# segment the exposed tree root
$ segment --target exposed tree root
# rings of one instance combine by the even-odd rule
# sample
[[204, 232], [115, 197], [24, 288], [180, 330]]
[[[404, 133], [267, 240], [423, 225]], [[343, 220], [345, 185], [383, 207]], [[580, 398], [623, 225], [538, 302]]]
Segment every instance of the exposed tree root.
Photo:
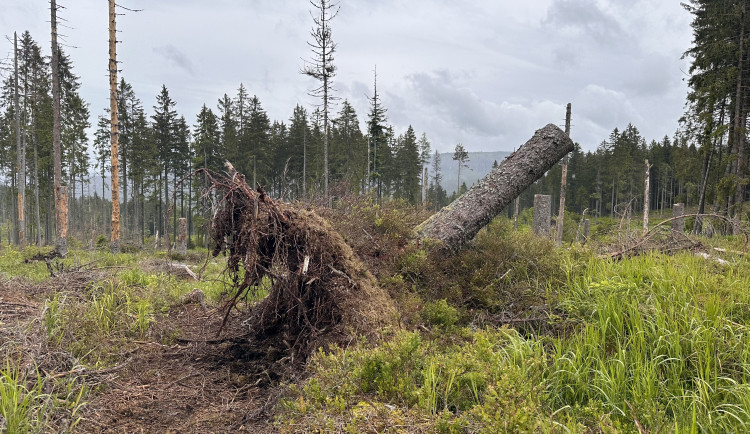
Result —
[[345, 342], [358, 335], [372, 335], [395, 319], [395, 311], [391, 298], [377, 284], [372, 276], [355, 257], [351, 249], [328, 223], [314, 212], [272, 200], [261, 188], [254, 190], [248, 186], [243, 175], [236, 172], [228, 162], [229, 177], [205, 172], [211, 184], [206, 196], [214, 194], [221, 198], [212, 218], [210, 230], [214, 256], [224, 253], [228, 255], [227, 269], [235, 287], [234, 295], [225, 308], [225, 317], [244, 295], [269, 288], [269, 295], [254, 307], [244, 322], [255, 339], [278, 341], [288, 351], [291, 359], [304, 358], [317, 348], [335, 342]]

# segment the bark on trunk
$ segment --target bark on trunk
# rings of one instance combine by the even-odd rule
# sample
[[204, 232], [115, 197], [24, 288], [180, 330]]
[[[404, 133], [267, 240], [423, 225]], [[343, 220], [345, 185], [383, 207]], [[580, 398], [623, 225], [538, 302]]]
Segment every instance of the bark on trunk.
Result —
[[176, 249], [178, 254], [182, 255], [184, 257], [187, 253], [187, 222], [186, 218], [179, 218], [178, 224], [179, 228], [179, 233], [177, 239], [177, 245]]
[[740, 225], [744, 195], [744, 169], [745, 125], [745, 110], [742, 90], [744, 61], [743, 53], [744, 43], [744, 29], [745, 3], [742, 4], [741, 24], [739, 40], [739, 54], [738, 67], [737, 90], [735, 104], [735, 127], [736, 171], [737, 183], [734, 197], [733, 224], [733, 234], [740, 234]]
[[549, 169], [574, 148], [572, 140], [554, 124], [549, 124], [536, 132], [526, 144], [506, 158], [502, 163], [460, 197], [424, 222], [415, 229], [420, 237], [439, 240], [446, 250], [456, 251], [475, 236], [478, 231], [487, 224], [497, 215], [526, 188], [545, 174]]

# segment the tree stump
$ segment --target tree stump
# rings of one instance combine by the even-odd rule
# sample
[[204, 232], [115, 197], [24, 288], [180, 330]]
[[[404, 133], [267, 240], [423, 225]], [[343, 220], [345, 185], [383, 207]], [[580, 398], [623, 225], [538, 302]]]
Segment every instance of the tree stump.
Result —
[[534, 199], [533, 226], [533, 230], [536, 235], [541, 236], [549, 237], [551, 228], [551, 196], [547, 195], [535, 194]]
[[[677, 218], [671, 222], [671, 227], [673, 231], [681, 233], [684, 232], [684, 218]], [[684, 203], [678, 203], [673, 205], [673, 217], [680, 217], [684, 215]]]
[[178, 232], [177, 245], [176, 247], [177, 253], [183, 256], [187, 255], [187, 222], [186, 218], [178, 218]]

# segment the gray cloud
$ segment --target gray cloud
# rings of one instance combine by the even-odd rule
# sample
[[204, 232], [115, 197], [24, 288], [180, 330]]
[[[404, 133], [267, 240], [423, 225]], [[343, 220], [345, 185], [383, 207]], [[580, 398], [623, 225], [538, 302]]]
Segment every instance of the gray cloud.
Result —
[[605, 12], [592, 0], [556, 0], [547, 11], [547, 16], [543, 22], [545, 25], [552, 26], [559, 30], [571, 30], [579, 33], [586, 38], [591, 38], [591, 42], [599, 44], [610, 45], [614, 43], [619, 45], [626, 35], [620, 23], [615, 17]]
[[[378, 67], [378, 88], [390, 122], [399, 134], [410, 124], [419, 132], [425, 131], [436, 149], [447, 151], [460, 141], [470, 150], [511, 150], [526, 141], [534, 130], [550, 122], [562, 125], [566, 102], [573, 102], [573, 137], [586, 149], [592, 149], [614, 129], [632, 121], [649, 140], [673, 133], [682, 112], [686, 91], [679, 68], [687, 69], [679, 55], [690, 46], [689, 15], [675, 2], [637, 0], [637, 7], [625, 0], [482, 0], [466, 3], [445, 0], [381, 1], [353, 0], [341, 3], [341, 12], [332, 24], [337, 47], [335, 84], [338, 97], [350, 101], [364, 123], [369, 107], [367, 97], [372, 95], [373, 67]], [[317, 101], [306, 94], [316, 83], [298, 73], [303, 59], [309, 58], [310, 5], [296, 0], [218, 0], [214, 2], [127, 0], [127, 6], [145, 11], [118, 17], [119, 38], [118, 59], [122, 61], [122, 74], [149, 109], [163, 82], [191, 125], [202, 104], [215, 108], [217, 99], [226, 93], [233, 97], [241, 82], [259, 97], [271, 120], [288, 120], [296, 103], [311, 109]], [[71, 29], [67, 31], [69, 43], [80, 48], [70, 50], [76, 73], [82, 77], [82, 95], [91, 105], [92, 116], [107, 108], [106, 58], [107, 54], [106, 8], [100, 0], [75, 0], [63, 11]], [[24, 0], [4, 0], [1, 21], [29, 29], [45, 51], [49, 50], [48, 4]], [[7, 43], [0, 57], [11, 51]]]
[[482, 135], [494, 135], [500, 133], [492, 105], [478, 97], [472, 89], [457, 82], [455, 75], [448, 71], [442, 70], [429, 73], [420, 73], [409, 75], [407, 79], [413, 88], [417, 98], [424, 103], [434, 108], [436, 112], [444, 116], [446, 121], [459, 130]]
[[170, 44], [153, 48], [154, 53], [155, 53], [161, 56], [171, 64], [181, 69], [189, 74], [193, 75], [193, 66], [188, 56], [176, 47]]

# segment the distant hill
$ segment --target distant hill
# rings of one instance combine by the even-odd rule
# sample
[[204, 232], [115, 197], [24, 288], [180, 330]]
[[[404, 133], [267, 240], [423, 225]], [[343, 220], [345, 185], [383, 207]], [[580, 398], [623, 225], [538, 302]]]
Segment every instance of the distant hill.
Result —
[[[495, 152], [469, 152], [468, 169], [462, 167], [461, 174], [461, 183], [465, 182], [469, 187], [490, 172], [494, 161], [500, 164], [511, 152], [497, 151]], [[441, 161], [442, 187], [450, 194], [456, 191], [457, 185], [458, 167], [457, 162], [452, 159], [453, 153], [440, 153]], [[428, 176], [432, 177], [431, 168], [431, 162], [429, 168], [430, 172]]]

